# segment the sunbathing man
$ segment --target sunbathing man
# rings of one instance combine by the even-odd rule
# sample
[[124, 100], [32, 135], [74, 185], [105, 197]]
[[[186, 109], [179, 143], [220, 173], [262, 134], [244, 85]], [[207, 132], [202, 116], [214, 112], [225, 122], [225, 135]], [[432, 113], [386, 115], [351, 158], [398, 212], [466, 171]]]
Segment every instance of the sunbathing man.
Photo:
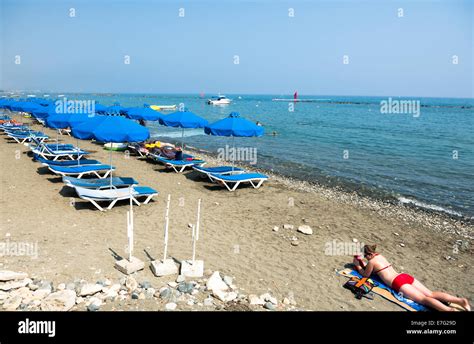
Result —
[[470, 306], [467, 298], [459, 298], [443, 292], [437, 291], [431, 291], [415, 278], [405, 273], [397, 273], [385, 257], [376, 252], [376, 245], [364, 245], [364, 257], [369, 261], [365, 267], [360, 264], [361, 261], [354, 257], [354, 264], [357, 271], [365, 277], [369, 277], [372, 273], [377, 274], [382, 281], [393, 289], [398, 293], [400, 293], [405, 297], [418, 303], [440, 311], [453, 311], [454, 309], [445, 305], [445, 303], [455, 303], [470, 311]]

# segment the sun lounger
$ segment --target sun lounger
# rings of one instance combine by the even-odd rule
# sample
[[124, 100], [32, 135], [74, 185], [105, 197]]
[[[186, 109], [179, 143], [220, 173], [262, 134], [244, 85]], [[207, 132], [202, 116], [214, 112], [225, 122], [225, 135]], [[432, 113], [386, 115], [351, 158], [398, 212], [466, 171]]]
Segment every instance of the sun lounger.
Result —
[[34, 139], [39, 142], [43, 142], [49, 138], [48, 136], [41, 132], [37, 131], [21, 131], [17, 132], [9, 132], [7, 135], [8, 137], [13, 139], [18, 143], [22, 144], [28, 141], [32, 141]]
[[176, 173], [180, 173], [184, 171], [187, 167], [192, 167], [196, 165], [204, 165], [206, 162], [202, 160], [192, 159], [194, 160], [175, 160], [169, 159], [159, 156], [154, 156], [155, 161], [157, 161], [163, 164], [168, 168], [172, 168]]
[[79, 187], [91, 189], [114, 189], [128, 187], [139, 184], [135, 179], [128, 177], [112, 177], [112, 181], [108, 178], [81, 179], [77, 178], [64, 176], [63, 181], [67, 186], [72, 187]]
[[[108, 165], [103, 164], [101, 165], [91, 165], [69, 166], [57, 166], [49, 165], [48, 167], [53, 173], [58, 174], [64, 176], [76, 176], [80, 179], [85, 175], [94, 175], [100, 178], [106, 178], [111, 172], [111, 171], [115, 170], [115, 167]], [[103, 173], [102, 175], [99, 173]]]
[[208, 167], [200, 166], [193, 166], [194, 170], [201, 173], [210, 178], [211, 173], [216, 173], [221, 175], [225, 175], [240, 174], [245, 173], [245, 169], [229, 166]]
[[268, 176], [258, 173], [244, 173], [240, 174], [226, 175], [212, 173], [208, 176], [212, 179], [210, 180], [216, 181], [221, 184], [225, 186], [229, 191], [235, 191], [241, 183], [251, 183], [252, 187], [256, 189], [260, 187], [268, 178]]
[[68, 158], [71, 160], [76, 160], [80, 159], [85, 155], [90, 154], [89, 152], [85, 151], [73, 146], [67, 145], [45, 144], [41, 143], [34, 146], [30, 144], [30, 148], [34, 154], [48, 160], [57, 160], [61, 158]]
[[91, 165], [98, 165], [102, 164], [100, 161], [96, 160], [89, 159], [71, 160], [48, 160], [36, 155], [34, 155], [35, 160], [41, 163], [42, 165], [47, 166], [70, 166]]
[[[115, 205], [117, 201], [124, 200], [128, 200], [131, 198], [134, 203], [139, 206], [142, 204], [146, 204], [159, 192], [149, 187], [143, 187], [133, 186], [129, 188], [98, 190], [79, 187], [74, 187], [79, 197], [90, 202], [101, 211], [110, 210]], [[111, 202], [105, 209], [98, 204], [98, 202]], [[145, 200], [141, 203], [136, 199], [145, 197]]]

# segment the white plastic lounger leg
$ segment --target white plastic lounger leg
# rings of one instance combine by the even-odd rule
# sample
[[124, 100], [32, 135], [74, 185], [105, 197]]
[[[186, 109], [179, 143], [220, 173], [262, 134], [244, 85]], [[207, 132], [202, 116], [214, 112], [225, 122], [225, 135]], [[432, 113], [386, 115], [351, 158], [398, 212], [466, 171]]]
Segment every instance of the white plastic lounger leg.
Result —
[[150, 194], [142, 204], [146, 204], [145, 205], [149, 203], [149, 202], [152, 198], [154, 195], [155, 194], [151, 194], [151, 196]]
[[261, 186], [264, 181], [264, 179], [260, 179], [258, 183], [256, 185], [251, 179], [250, 182], [252, 186], [253, 186], [253, 188], [257, 189]]
[[108, 177], [111, 172], [111, 170], [108, 170], [103, 177], [101, 177], [96, 173], [98, 176], [98, 177], [103, 179]]
[[92, 199], [87, 197], [83, 197], [83, 199], [87, 200], [92, 203], [95, 207], [101, 211], [105, 211], [106, 210], [102, 208], [96, 201]]
[[187, 166], [185, 165], [183, 165], [179, 171], [179, 173], [182, 173], [185, 169]]
[[114, 200], [113, 200], [107, 208], [109, 210], [113, 208], [113, 207], [119, 199], [118, 198]]
[[141, 205], [139, 201], [134, 197], [132, 195], [132, 201], [138, 206], [140, 206]]

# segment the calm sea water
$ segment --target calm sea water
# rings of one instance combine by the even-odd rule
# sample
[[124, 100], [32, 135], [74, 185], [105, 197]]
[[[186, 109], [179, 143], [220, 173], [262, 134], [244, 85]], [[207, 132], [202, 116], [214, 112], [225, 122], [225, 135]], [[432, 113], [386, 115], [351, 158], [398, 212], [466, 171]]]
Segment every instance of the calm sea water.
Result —
[[[234, 101], [231, 105], [223, 107], [210, 106], [198, 95], [67, 95], [69, 99], [92, 98], [107, 106], [119, 101], [122, 106], [140, 106], [144, 103], [153, 104], [183, 104], [190, 110], [212, 122], [236, 111], [249, 120], [262, 122], [267, 135], [259, 138], [235, 138], [237, 147], [257, 147], [257, 167], [270, 170], [289, 176], [328, 185], [335, 185], [379, 198], [390, 199], [413, 204], [417, 206], [474, 218], [474, 99], [409, 98], [421, 102], [419, 117], [413, 114], [381, 114], [381, 101], [388, 98], [367, 97], [311, 96], [314, 102], [296, 103], [292, 112], [288, 102], [274, 102], [271, 98], [291, 98], [291, 96], [273, 95], [226, 95]], [[206, 136], [203, 130], [185, 130], [185, 144], [213, 151], [233, 142], [230, 138]], [[170, 139], [181, 139], [181, 131], [149, 123], [152, 134], [155, 138]], [[270, 134], [276, 132], [276, 137]]]

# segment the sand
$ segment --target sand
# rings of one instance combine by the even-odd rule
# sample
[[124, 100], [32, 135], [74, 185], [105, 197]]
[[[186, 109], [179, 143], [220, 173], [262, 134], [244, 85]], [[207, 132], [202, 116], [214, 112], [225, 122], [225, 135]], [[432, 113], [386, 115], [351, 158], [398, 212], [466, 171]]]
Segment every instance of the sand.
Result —
[[[163, 251], [164, 214], [166, 196], [171, 193], [169, 254], [179, 260], [191, 258], [192, 251], [190, 224], [195, 222], [198, 198], [202, 198], [201, 234], [196, 257], [205, 261], [205, 268], [235, 277], [235, 283], [246, 294], [260, 294], [269, 291], [280, 300], [292, 292], [299, 310], [382, 310], [401, 311], [399, 307], [376, 296], [374, 300], [358, 300], [342, 286], [347, 279], [336, 275], [335, 270], [352, 261], [352, 256], [325, 255], [326, 242], [351, 242], [376, 243], [380, 252], [388, 258], [397, 270], [412, 274], [429, 288], [444, 291], [473, 300], [474, 290], [472, 283], [473, 250], [471, 244], [473, 229], [471, 225], [440, 216], [417, 212], [410, 209], [359, 199], [354, 195], [323, 189], [307, 187], [275, 177], [258, 189], [242, 188], [232, 193], [199, 177], [192, 171], [179, 174], [166, 170], [164, 166], [113, 151], [113, 165], [117, 168], [115, 176], [135, 177], [142, 185], [152, 187], [161, 193], [149, 204], [134, 208], [135, 220], [135, 256], [146, 262], [146, 269], [137, 273], [137, 280], [147, 280], [158, 284], [173, 280], [172, 276], [156, 279], [148, 267], [151, 258], [161, 258]], [[52, 174], [28, 155], [29, 148], [6, 139], [3, 134], [0, 140], [0, 173], [1, 189], [0, 212], [0, 241], [38, 243], [38, 257], [8, 256], [0, 257], [0, 269], [19, 271], [57, 283], [83, 279], [94, 282], [102, 278], [119, 279], [124, 275], [114, 269], [114, 252], [123, 255], [126, 251], [126, 213], [129, 209], [128, 202], [120, 202], [110, 211], [100, 212], [89, 203], [77, 198], [73, 190], [64, 186], [60, 178]], [[80, 148], [95, 152], [90, 157], [108, 163], [110, 154], [99, 145], [86, 141], [80, 141]], [[312, 227], [313, 235], [297, 233], [296, 228], [304, 223]], [[33, 128], [42, 130], [52, 137], [56, 136], [54, 131], [32, 123]], [[152, 302], [143, 302], [140, 309], [154, 310], [158, 307]], [[62, 142], [77, 143], [73, 137], [60, 136]], [[291, 237], [298, 237], [298, 247], [291, 244]], [[292, 224], [296, 229], [282, 229], [283, 224]], [[14, 116], [27, 124], [34, 121]], [[460, 240], [458, 250], [453, 251], [456, 240]]]

